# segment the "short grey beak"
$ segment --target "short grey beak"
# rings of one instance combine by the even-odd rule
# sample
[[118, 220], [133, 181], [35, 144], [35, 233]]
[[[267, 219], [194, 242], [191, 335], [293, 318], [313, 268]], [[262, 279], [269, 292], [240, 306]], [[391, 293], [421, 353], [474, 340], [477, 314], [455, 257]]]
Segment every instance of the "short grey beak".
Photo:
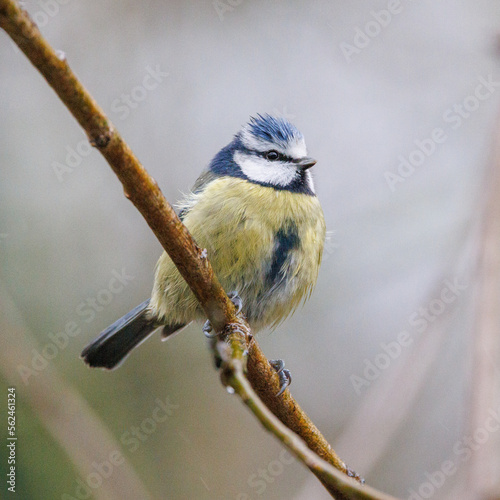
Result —
[[302, 158], [293, 162], [303, 170], [306, 170], [310, 168], [316, 164], [316, 160], [310, 157], [304, 157]]

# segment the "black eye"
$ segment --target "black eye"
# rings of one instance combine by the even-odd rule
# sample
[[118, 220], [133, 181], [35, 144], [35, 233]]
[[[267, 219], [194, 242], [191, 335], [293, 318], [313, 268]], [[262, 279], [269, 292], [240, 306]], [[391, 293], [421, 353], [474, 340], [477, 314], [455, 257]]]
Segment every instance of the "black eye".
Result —
[[278, 152], [274, 150], [271, 150], [265, 153], [266, 160], [274, 161], [278, 159], [279, 158], [279, 154]]

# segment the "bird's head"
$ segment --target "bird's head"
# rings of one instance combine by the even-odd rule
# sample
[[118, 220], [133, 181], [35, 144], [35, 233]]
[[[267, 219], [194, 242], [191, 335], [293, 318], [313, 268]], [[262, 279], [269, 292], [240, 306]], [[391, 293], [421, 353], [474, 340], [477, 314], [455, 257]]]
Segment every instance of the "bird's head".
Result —
[[314, 194], [314, 187], [311, 174], [308, 169], [314, 165], [317, 161], [307, 156], [307, 151], [303, 135], [289, 122], [284, 118], [258, 114], [249, 121], [236, 135], [232, 143], [222, 150], [214, 159], [211, 166], [211, 170], [220, 175], [227, 175], [244, 178], [251, 182], [281, 190], [287, 190], [309, 194]]

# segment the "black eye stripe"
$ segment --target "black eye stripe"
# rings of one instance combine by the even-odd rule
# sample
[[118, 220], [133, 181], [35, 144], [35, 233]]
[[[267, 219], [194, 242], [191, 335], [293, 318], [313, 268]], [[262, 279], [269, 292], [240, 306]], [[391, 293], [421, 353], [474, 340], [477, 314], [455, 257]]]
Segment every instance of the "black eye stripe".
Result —
[[[292, 162], [293, 162], [293, 158], [292, 158], [277, 151], [278, 156], [279, 157], [275, 160], [272, 161]], [[266, 156], [269, 152], [269, 151], [260, 152], [256, 151], [255, 153], [259, 156], [264, 158], [267, 159]]]

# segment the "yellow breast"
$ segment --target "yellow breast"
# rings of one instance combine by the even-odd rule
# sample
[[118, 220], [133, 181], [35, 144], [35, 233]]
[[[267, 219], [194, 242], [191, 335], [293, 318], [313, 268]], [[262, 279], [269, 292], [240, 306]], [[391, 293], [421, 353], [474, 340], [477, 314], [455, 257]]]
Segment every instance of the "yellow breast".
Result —
[[[322, 210], [317, 197], [265, 187], [232, 177], [223, 177], [212, 181], [202, 192], [190, 195], [182, 206], [187, 212], [184, 218], [185, 224], [199, 245], [207, 249], [209, 259], [215, 272], [226, 292], [237, 291], [243, 301], [243, 309], [253, 329], [275, 326], [293, 311], [302, 299], [306, 299], [316, 282], [325, 236], [325, 224]], [[165, 252], [158, 263], [151, 303], [154, 312], [167, 323], [184, 323], [203, 317], [195, 299], [168, 256]]]

